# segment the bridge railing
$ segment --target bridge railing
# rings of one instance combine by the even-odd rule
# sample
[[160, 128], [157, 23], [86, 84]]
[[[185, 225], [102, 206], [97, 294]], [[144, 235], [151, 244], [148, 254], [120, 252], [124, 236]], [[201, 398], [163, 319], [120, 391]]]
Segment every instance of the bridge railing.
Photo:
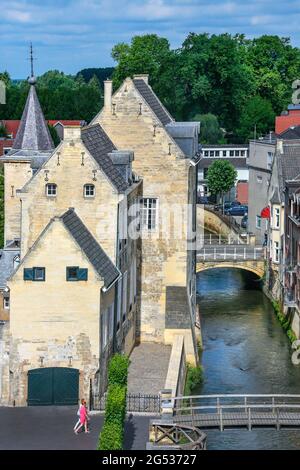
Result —
[[249, 244], [250, 236], [249, 234], [245, 234], [245, 237], [241, 237], [236, 235], [230, 235], [226, 236], [219, 234], [214, 234], [213, 233], [209, 234], [197, 235], [197, 243], [201, 245], [199, 246], [206, 245], [240, 245]]
[[207, 248], [203, 247], [197, 253], [197, 261], [215, 261], [238, 260], [259, 260], [263, 259], [264, 255], [264, 249], [261, 247], [244, 246], [240, 245], [241, 246], [236, 246], [228, 247], [230, 246], [218, 247], [211, 247]]

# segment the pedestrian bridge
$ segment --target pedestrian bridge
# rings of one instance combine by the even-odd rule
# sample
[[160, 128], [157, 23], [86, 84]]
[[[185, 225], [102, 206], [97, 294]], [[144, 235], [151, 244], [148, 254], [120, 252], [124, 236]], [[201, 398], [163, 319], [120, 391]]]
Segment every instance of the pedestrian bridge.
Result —
[[197, 260], [196, 271], [200, 272], [207, 269], [214, 268], [223, 268], [227, 267], [232, 268], [243, 269], [254, 273], [261, 278], [264, 274], [264, 251], [263, 247], [246, 244], [225, 244], [219, 243], [217, 244], [206, 244], [197, 250]]
[[207, 429], [215, 428], [222, 431], [226, 428], [247, 428], [250, 432], [252, 428], [263, 427], [273, 427], [278, 430], [282, 428], [300, 428], [300, 395], [268, 394], [261, 395], [255, 394], [229, 394], [225, 395], [211, 395], [181, 396], [168, 399], [162, 401], [161, 423], [170, 421], [178, 426], [189, 426], [194, 428]]

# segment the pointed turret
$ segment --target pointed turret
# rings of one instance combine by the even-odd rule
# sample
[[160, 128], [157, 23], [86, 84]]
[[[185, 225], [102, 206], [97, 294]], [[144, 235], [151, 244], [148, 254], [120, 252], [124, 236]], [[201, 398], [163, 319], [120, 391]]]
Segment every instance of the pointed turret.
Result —
[[17, 150], [50, 151], [54, 149], [54, 145], [49, 131], [37, 96], [35, 87], [36, 81], [32, 75], [28, 80], [30, 84], [30, 88], [26, 103], [21, 120], [20, 124], [12, 149]]

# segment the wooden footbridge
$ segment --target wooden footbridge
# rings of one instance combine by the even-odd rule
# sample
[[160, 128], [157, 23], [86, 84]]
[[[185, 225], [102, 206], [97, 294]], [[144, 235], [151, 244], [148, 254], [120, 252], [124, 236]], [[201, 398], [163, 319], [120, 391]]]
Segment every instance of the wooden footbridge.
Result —
[[[216, 428], [222, 431], [226, 428], [246, 428], [250, 430], [257, 427], [273, 427], [278, 430], [282, 428], [287, 428], [291, 427], [300, 429], [300, 395], [267, 394], [263, 395], [250, 394], [244, 395], [230, 394], [232, 395], [204, 395], [172, 398], [169, 404], [165, 403], [172, 411], [172, 417], [167, 413], [162, 413], [162, 420], [168, 416], [174, 423], [203, 429]], [[165, 409], [163, 404], [162, 410]]]

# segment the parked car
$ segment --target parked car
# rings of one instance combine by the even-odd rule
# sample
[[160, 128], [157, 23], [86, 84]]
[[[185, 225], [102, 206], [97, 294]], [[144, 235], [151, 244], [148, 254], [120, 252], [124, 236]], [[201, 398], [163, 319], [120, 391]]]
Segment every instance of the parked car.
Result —
[[239, 205], [230, 208], [224, 211], [226, 215], [237, 216], [243, 216], [248, 213], [248, 206], [243, 205]]
[[245, 214], [242, 219], [241, 222], [241, 227], [247, 229], [248, 223], [248, 216], [249, 215]]
[[207, 197], [205, 196], [199, 196], [198, 199], [198, 204], [209, 204], [209, 201]]
[[[224, 205], [224, 211], [225, 211], [233, 207], [239, 206], [240, 204], [240, 202], [238, 201], [234, 201], [230, 202], [225, 202]], [[214, 206], [214, 210], [218, 211], [222, 211], [223, 209], [223, 205], [221, 204], [219, 204]]]

